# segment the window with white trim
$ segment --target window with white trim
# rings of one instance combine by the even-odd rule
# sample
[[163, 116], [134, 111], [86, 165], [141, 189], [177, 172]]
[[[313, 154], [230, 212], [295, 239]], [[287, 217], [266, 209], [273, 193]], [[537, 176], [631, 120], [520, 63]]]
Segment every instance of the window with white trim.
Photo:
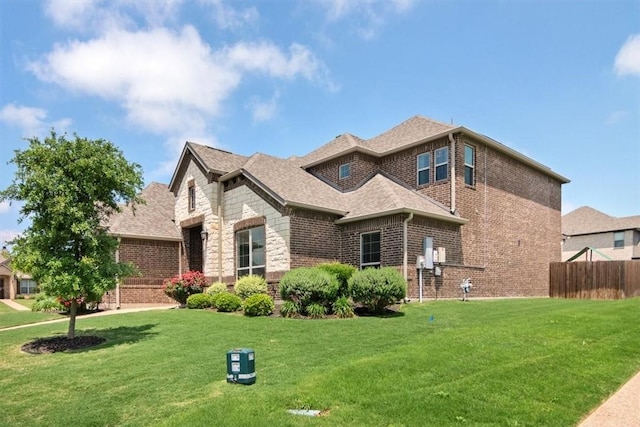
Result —
[[31, 279], [20, 279], [20, 294], [32, 294], [36, 293], [36, 286], [37, 286], [35, 281]]
[[473, 186], [475, 182], [475, 174], [474, 176], [475, 168], [475, 148], [466, 144], [464, 147], [464, 174], [465, 184]]
[[339, 170], [339, 179], [344, 179], [349, 177], [350, 175], [350, 163], [348, 163], [340, 165]]
[[615, 232], [614, 235], [614, 248], [623, 248], [624, 246], [624, 231], [619, 231], [621, 232]]
[[236, 232], [236, 248], [237, 278], [247, 275], [257, 275], [265, 277], [266, 271], [266, 253], [265, 249], [266, 245], [265, 226], [257, 227]]
[[368, 267], [379, 268], [381, 263], [380, 261], [381, 257], [381, 233], [378, 231], [361, 234], [361, 261], [360, 265], [361, 269], [368, 268]]
[[444, 147], [439, 149], [435, 150], [435, 182], [445, 180], [448, 178], [448, 147]]
[[417, 156], [417, 186], [428, 184], [430, 181], [430, 153], [422, 153]]

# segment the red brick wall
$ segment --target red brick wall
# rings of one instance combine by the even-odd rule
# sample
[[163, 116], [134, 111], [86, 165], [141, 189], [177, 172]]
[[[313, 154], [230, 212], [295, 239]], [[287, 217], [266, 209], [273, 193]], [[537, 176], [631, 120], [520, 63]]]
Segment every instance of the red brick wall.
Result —
[[333, 223], [337, 218], [334, 216], [297, 209], [290, 212], [290, 268], [308, 266], [312, 266], [322, 262], [328, 262], [341, 259], [340, 244], [340, 232], [339, 227]]
[[[364, 182], [364, 180], [373, 175], [378, 169], [376, 158], [360, 153], [353, 153], [313, 167], [309, 169], [309, 172], [324, 179], [343, 191], [347, 191], [355, 188]], [[347, 163], [350, 163], [350, 177], [339, 180], [339, 170], [340, 166]]]
[[[178, 253], [178, 242], [161, 241], [140, 239], [122, 238], [119, 249], [120, 262], [132, 262], [138, 269], [141, 274], [140, 277], [133, 277], [124, 279], [120, 287], [120, 304], [139, 303], [171, 303], [175, 302], [166, 296], [160, 287], [164, 279], [172, 277], [178, 273], [179, 268]], [[103, 298], [106, 303], [109, 298], [115, 305], [115, 289]]]

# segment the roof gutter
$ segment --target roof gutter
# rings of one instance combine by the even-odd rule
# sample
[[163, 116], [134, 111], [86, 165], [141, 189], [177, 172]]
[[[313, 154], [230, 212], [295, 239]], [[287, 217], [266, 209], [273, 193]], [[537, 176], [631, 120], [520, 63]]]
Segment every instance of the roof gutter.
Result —
[[140, 235], [136, 234], [118, 233], [109, 233], [110, 235], [119, 239], [126, 238], [144, 240], [170, 241], [177, 242], [182, 241], [182, 238], [178, 237], [155, 236], [151, 235]]
[[[288, 206], [292, 207], [312, 210], [316, 211], [323, 212], [335, 215], [344, 216], [349, 212], [345, 211], [312, 205], [311, 205], [293, 201], [285, 201], [284, 206]], [[339, 221], [341, 220], [338, 220], [335, 222]]]
[[441, 221], [461, 225], [467, 224], [468, 220], [463, 218], [437, 214], [405, 208], [401, 208], [392, 210], [374, 213], [366, 215], [352, 217], [339, 219], [334, 222], [337, 224], [342, 224], [386, 216], [397, 214], [409, 214], [413, 213], [416, 215]]

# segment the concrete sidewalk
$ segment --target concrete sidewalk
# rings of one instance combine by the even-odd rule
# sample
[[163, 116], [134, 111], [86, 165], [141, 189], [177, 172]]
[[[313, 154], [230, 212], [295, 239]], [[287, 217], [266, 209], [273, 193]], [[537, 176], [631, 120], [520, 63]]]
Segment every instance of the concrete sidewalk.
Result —
[[578, 424], [578, 427], [625, 427], [640, 426], [640, 372], [634, 376], [607, 400]]
[[0, 299], [0, 301], [13, 309], [19, 311], [30, 311], [30, 309], [9, 299]]
[[[148, 305], [122, 309], [118, 310], [107, 310], [95, 313], [81, 315], [77, 316], [76, 321], [81, 321], [82, 319], [96, 317], [128, 313], [156, 310], [164, 310], [176, 308], [176, 305], [168, 305], [156, 305], [150, 306]], [[70, 320], [66, 317], [63, 318], [40, 322], [9, 327], [0, 329], [0, 332], [25, 328], [42, 325], [65, 322]], [[6, 303], [7, 300], [0, 300], [1, 301]], [[14, 304], [19, 305], [12, 301], [10, 302]]]

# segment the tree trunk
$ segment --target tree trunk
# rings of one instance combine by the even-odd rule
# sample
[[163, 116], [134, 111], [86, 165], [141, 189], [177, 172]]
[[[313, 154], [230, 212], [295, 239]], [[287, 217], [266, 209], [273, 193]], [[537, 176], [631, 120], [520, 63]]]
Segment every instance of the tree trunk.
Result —
[[71, 301], [69, 316], [69, 327], [68, 331], [67, 338], [72, 339], [75, 337], [75, 328], [77, 309], [77, 300], [74, 298], [72, 298]]

